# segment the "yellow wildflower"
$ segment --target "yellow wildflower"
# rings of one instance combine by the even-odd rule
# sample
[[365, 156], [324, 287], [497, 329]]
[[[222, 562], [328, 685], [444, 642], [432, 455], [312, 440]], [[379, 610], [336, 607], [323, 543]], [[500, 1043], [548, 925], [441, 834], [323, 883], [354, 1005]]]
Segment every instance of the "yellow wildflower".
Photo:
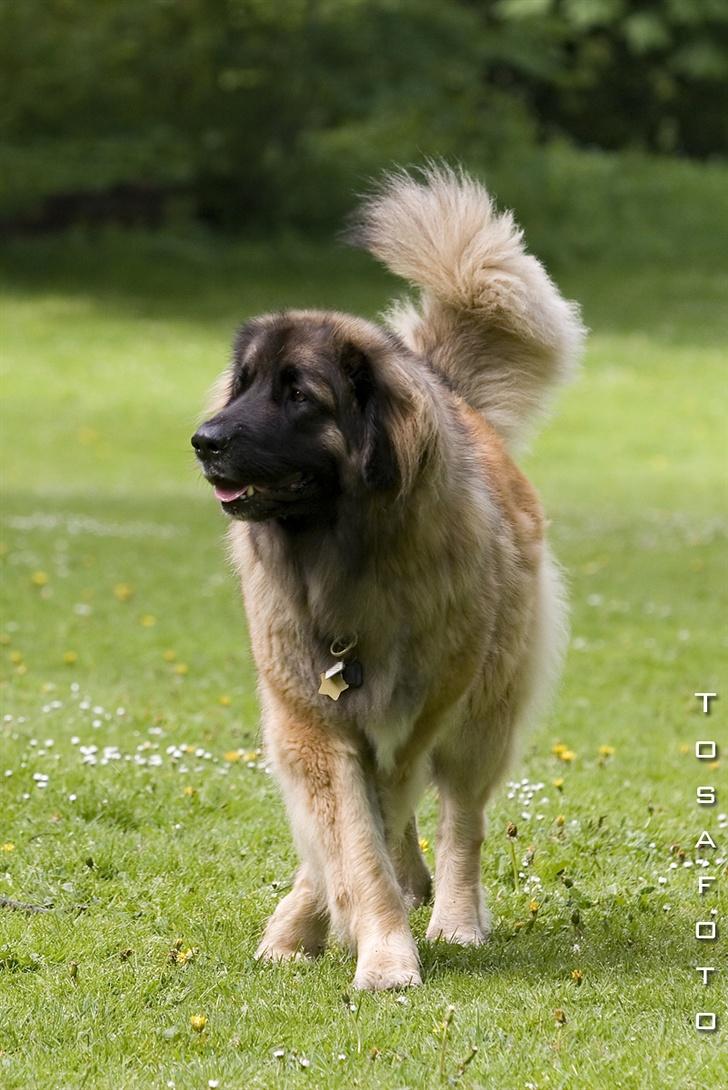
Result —
[[232, 750], [224, 753], [224, 760], [233, 763], [240, 761], [242, 755], [241, 751], [237, 750]]
[[205, 1029], [208, 1023], [207, 1017], [203, 1014], [197, 1014], [190, 1017], [190, 1023], [192, 1030], [198, 1033], [202, 1033]]
[[583, 975], [582, 971], [578, 969], [574, 969], [571, 973], [571, 979], [577, 986], [581, 985], [583, 979]]
[[31, 577], [31, 582], [38, 587], [43, 587], [48, 584], [49, 578], [46, 572], [40, 570], [33, 573]]
[[180, 676], [188, 675], [189, 670], [188, 664], [183, 663], [177, 663], [174, 667], [174, 673]]
[[197, 790], [194, 786], [190, 785], [186, 785], [183, 789], [183, 795], [190, 797], [197, 795]]
[[600, 745], [598, 750], [599, 756], [603, 758], [607, 758], [613, 756], [615, 752], [615, 748], [610, 745]]
[[560, 757], [562, 753], [568, 749], [568, 746], [563, 743], [559, 742], [554, 745], [551, 750], [552, 754], [558, 757]]
[[15, 665], [20, 664], [23, 660], [23, 655], [19, 650], [14, 650], [10, 652], [9, 658], [11, 662]]
[[163, 652], [163, 660], [170, 663], [175, 661], [176, 657], [176, 653], [173, 649], [168, 649]]
[[66, 665], [72, 665], [76, 663], [78, 659], [78, 655], [76, 651], [72, 650], [66, 650], [63, 655], [63, 660]]
[[562, 790], [564, 785], [564, 781], [563, 777], [558, 777], [553, 780], [552, 783], [555, 788], [560, 791]]
[[529, 903], [529, 910], [534, 917], [538, 912], [541, 904], [537, 900], [533, 899]]
[[565, 818], [563, 814], [559, 814], [555, 820], [555, 825], [562, 827], [565, 823]]
[[219, 705], [226, 707], [231, 705], [231, 697], [227, 694], [221, 694], [218, 699]]
[[169, 961], [175, 964], [185, 965], [192, 961], [198, 952], [198, 948], [189, 947], [185, 948], [182, 940], [177, 940], [169, 953], [168, 957]]
[[576, 753], [569, 749], [564, 749], [559, 755], [559, 759], [564, 762], [571, 763], [576, 757]]
[[7, 841], [0, 846], [0, 851], [8, 853], [15, 851], [15, 843]]
[[419, 846], [421, 851], [425, 852], [429, 851], [430, 846], [430, 842], [427, 838], [421, 837], [419, 840]]
[[144, 627], [152, 627], [158, 622], [155, 616], [151, 614], [144, 614], [140, 619], [140, 624]]
[[134, 594], [133, 588], [129, 584], [121, 582], [115, 585], [113, 591], [115, 596], [119, 602], [127, 602]]

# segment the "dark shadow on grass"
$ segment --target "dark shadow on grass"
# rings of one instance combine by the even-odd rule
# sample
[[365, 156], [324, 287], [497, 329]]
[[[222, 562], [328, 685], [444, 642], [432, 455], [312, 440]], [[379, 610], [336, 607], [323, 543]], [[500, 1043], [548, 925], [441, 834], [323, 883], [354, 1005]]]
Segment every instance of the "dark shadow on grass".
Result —
[[[260, 311], [303, 306], [333, 307], [373, 316], [403, 290], [402, 282], [386, 275], [368, 256], [328, 241], [312, 241], [299, 236], [233, 241], [192, 228], [187, 233], [97, 232], [76, 232], [8, 243], [0, 256], [0, 288], [6, 295], [80, 297], [92, 299], [117, 317], [169, 319], [183, 323], [220, 324], [222, 330]], [[563, 291], [581, 302], [588, 327], [603, 334], [642, 335], [671, 344], [714, 344], [728, 338], [728, 318], [722, 305], [728, 279], [728, 263], [667, 265], [649, 260], [621, 263], [613, 259], [598, 263], [575, 260], [557, 276]]]
[[384, 306], [394, 291], [394, 281], [365, 255], [334, 243], [314, 243], [298, 238], [230, 242], [224, 238], [198, 231], [183, 235], [110, 231], [97, 234], [79, 233], [9, 243], [0, 254], [0, 289], [8, 296], [34, 296], [85, 297], [103, 306], [112, 317], [169, 319], [183, 323], [234, 325], [254, 313], [296, 306], [349, 307], [373, 314]]
[[[579, 931], [569, 926], [543, 928], [537, 920], [532, 927], [526, 926], [517, 931], [511, 926], [497, 926], [488, 943], [478, 947], [464, 947], [445, 942], [418, 941], [425, 980], [436, 980], [454, 975], [478, 977], [511, 976], [528, 979], [531, 984], [541, 979], [560, 981], [568, 979], [575, 966], [587, 968], [589, 973], [609, 970], [655, 978], [656, 970], [668, 960], [675, 967], [691, 965], [695, 959], [694, 943], [683, 918], [662, 913], [648, 914], [621, 910], [619, 914], [601, 916], [598, 921], [590, 925], [588, 917]], [[572, 952], [574, 942], [581, 947], [579, 952]]]

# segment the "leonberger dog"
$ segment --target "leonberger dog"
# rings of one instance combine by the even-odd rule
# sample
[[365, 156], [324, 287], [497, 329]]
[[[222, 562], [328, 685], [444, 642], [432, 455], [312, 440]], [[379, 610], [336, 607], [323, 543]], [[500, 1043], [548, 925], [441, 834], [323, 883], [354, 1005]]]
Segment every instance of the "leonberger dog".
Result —
[[310, 309], [264, 314], [243, 324], [208, 418], [191, 439], [201, 467], [230, 522], [230, 547], [242, 584], [259, 684], [265, 747], [282, 789], [301, 861], [293, 884], [268, 921], [256, 957], [273, 961], [320, 953], [330, 929], [356, 951], [355, 988], [388, 989], [421, 983], [420, 963], [407, 912], [430, 897], [431, 879], [419, 846], [415, 809], [429, 780], [439, 793], [434, 899], [427, 939], [478, 945], [488, 937], [489, 919], [479, 878], [485, 803], [509, 762], [516, 737], [553, 686], [565, 643], [565, 607], [559, 572], [544, 538], [545, 521], [539, 498], [508, 454], [576, 366], [584, 336], [577, 306], [564, 300], [538, 260], [526, 252], [511, 213], [498, 214], [484, 188], [461, 171], [433, 165], [418, 173], [392, 173], [358, 211], [352, 239], [417, 289], [417, 297], [394, 304], [379, 324], [340, 312]]

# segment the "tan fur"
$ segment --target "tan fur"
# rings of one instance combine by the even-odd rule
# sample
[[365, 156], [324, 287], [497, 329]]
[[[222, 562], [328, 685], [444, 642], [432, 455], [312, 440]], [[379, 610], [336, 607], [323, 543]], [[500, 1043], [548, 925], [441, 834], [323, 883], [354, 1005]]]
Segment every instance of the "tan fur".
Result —
[[524, 249], [521, 233], [510, 212], [498, 213], [484, 187], [466, 175], [441, 165], [423, 171], [420, 180], [404, 172], [390, 174], [378, 193], [360, 208], [355, 236], [396, 274], [410, 281], [421, 290], [418, 305], [405, 301], [393, 306], [388, 320], [410, 347], [430, 359], [448, 377], [470, 405], [482, 412], [511, 445], [520, 445], [550, 404], [552, 390], [572, 378], [583, 344], [584, 332], [576, 305], [563, 300], [540, 262]]
[[[421, 183], [398, 174], [362, 213], [364, 242], [395, 270], [424, 288], [420, 309], [400, 311], [390, 320], [409, 348], [372, 323], [337, 313], [288, 312], [285, 321], [299, 325], [303, 345], [311, 322], [326, 319], [337, 333], [366, 351], [387, 401], [389, 432], [399, 467], [400, 487], [395, 493], [361, 494], [362, 559], [354, 571], [332, 535], [301, 544], [293, 557], [275, 533], [237, 521], [230, 525], [231, 554], [240, 573], [258, 670], [265, 742], [285, 798], [302, 865], [292, 890], [275, 909], [257, 955], [273, 960], [315, 953], [323, 946], [328, 925], [357, 952], [356, 987], [387, 988], [420, 983], [419, 965], [406, 910], [429, 894], [429, 877], [418, 846], [414, 810], [428, 780], [435, 780], [441, 799], [434, 909], [427, 936], [462, 943], [484, 942], [489, 928], [479, 877], [484, 804], [510, 759], [518, 730], [541, 703], [557, 672], [564, 643], [563, 606], [558, 573], [543, 538], [544, 518], [536, 494], [504, 448], [574, 365], [581, 334], [575, 307], [563, 301], [537, 260], [525, 254], [510, 216], [496, 216], [485, 191], [467, 178], [434, 170]], [[318, 674], [332, 662], [328, 647], [335, 636], [355, 632], [365, 683], [333, 702], [317, 694]], [[353, 490], [362, 466], [334, 430], [326, 439], [341, 461], [341, 478]], [[300, 358], [314, 371], [319, 365], [302, 350]]]

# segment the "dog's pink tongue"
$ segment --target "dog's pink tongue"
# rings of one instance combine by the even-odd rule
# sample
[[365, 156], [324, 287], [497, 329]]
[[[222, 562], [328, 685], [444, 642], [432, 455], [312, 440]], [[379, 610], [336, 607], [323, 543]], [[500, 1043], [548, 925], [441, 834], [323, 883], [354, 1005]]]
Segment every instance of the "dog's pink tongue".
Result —
[[224, 488], [216, 485], [214, 488], [215, 497], [221, 502], [231, 502], [237, 499], [245, 493], [247, 487], [244, 487], [233, 489]]

